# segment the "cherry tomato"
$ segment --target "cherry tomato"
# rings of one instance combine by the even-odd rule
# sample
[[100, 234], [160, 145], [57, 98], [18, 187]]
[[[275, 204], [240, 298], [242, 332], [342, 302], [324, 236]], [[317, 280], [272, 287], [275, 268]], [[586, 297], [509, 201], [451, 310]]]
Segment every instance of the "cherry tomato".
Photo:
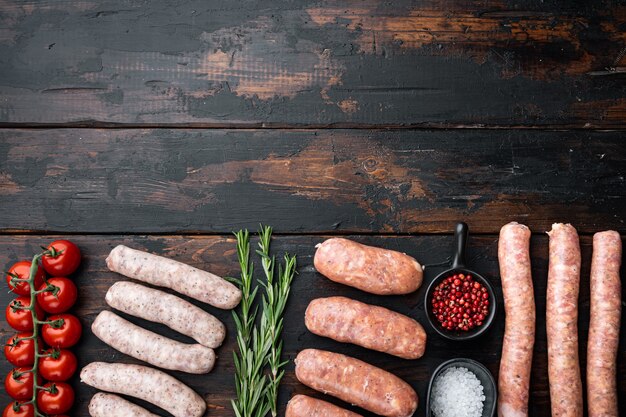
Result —
[[58, 240], [51, 243], [46, 249], [51, 253], [42, 257], [42, 264], [44, 268], [50, 275], [58, 277], [67, 276], [76, 271], [81, 261], [81, 254], [79, 248], [73, 243], [67, 240]]
[[[11, 266], [6, 276], [6, 279], [10, 290], [19, 295], [24, 296], [30, 296], [30, 285], [26, 282], [29, 278], [30, 275], [31, 261], [20, 261]], [[45, 272], [43, 268], [39, 267], [37, 270], [35, 277], [35, 288], [38, 288], [43, 282], [45, 278]], [[14, 284], [10, 281], [17, 279], [21, 281]]]
[[10, 363], [17, 367], [25, 367], [32, 366], [34, 362], [35, 350], [34, 339], [24, 339], [33, 335], [29, 332], [22, 332], [15, 335], [8, 340], [4, 347], [4, 352], [7, 359]]
[[[28, 332], [33, 330], [33, 322], [31, 312], [26, 308], [17, 308], [20, 307], [30, 307], [30, 297], [16, 297], [7, 307], [5, 311], [6, 319], [7, 323], [13, 328], [18, 331]], [[42, 318], [44, 314], [40, 306], [36, 303], [35, 308], [36, 315], [38, 319]]]
[[70, 279], [63, 277], [54, 277], [47, 280], [47, 283], [43, 283], [38, 289], [40, 291], [48, 288], [52, 288], [52, 291], [47, 291], [37, 294], [37, 300], [42, 309], [49, 313], [56, 314], [64, 312], [70, 309], [76, 301], [77, 297], [77, 287]]
[[42, 335], [44, 340], [49, 346], [57, 348], [68, 348], [76, 344], [80, 338], [82, 333], [82, 327], [79, 320], [74, 316], [70, 314], [60, 314], [47, 317], [47, 321], [57, 321], [57, 323], [49, 324], [44, 324], [42, 327]]
[[33, 404], [21, 404], [18, 402], [13, 402], [6, 407], [3, 412], [2, 417], [34, 417], [34, 408]]
[[39, 371], [42, 377], [46, 380], [58, 382], [59, 381], [66, 381], [74, 374], [77, 368], [77, 360], [75, 355], [71, 351], [64, 349], [49, 349], [44, 353], [52, 356], [41, 357], [39, 361]]
[[[17, 401], [29, 400], [33, 397], [33, 375], [30, 368], [26, 367], [20, 367], [10, 371], [5, 378], [5, 389], [8, 395]], [[41, 382], [41, 378], [38, 376], [37, 380], [39, 385]]]
[[40, 411], [46, 414], [54, 414], [65, 413], [72, 407], [75, 397], [73, 389], [69, 384], [62, 382], [51, 382], [44, 385], [44, 389], [40, 390], [37, 395], [37, 403]]

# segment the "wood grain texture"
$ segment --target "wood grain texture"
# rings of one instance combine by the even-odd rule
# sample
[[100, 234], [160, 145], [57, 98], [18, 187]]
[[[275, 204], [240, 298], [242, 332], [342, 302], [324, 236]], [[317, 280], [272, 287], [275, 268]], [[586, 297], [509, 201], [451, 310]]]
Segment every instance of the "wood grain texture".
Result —
[[169, 233], [192, 232], [227, 233], [242, 226], [255, 228], [259, 221], [274, 225], [283, 233], [357, 232], [380, 233], [450, 232], [458, 220], [468, 221], [475, 232], [497, 234], [502, 225], [515, 219], [529, 225], [534, 233], [544, 233], [556, 221], [571, 221], [583, 234], [611, 228], [625, 233], [626, 193], [626, 151], [621, 133], [488, 131], [222, 130], [128, 130], [56, 129], [48, 130], [0, 130], [0, 230], [36, 230], [80, 233]]
[[76, 123], [86, 125], [101, 123], [227, 125], [271, 126], [276, 125], [440, 125], [451, 126], [514, 125], [555, 125], [585, 127], [623, 126], [626, 109], [624, 71], [626, 8], [611, 1], [590, 2], [506, 0], [468, 0], [411, 2], [274, 0], [225, 2], [218, 0], [132, 2], [117, 0], [104, 3], [93, 0], [15, 1], [1, 0], [0, 11], [0, 123]]
[[[424, 285], [415, 293], [405, 296], [373, 296], [333, 282], [316, 273], [312, 265], [314, 246], [326, 237], [320, 236], [293, 236], [274, 239], [273, 248], [278, 255], [286, 251], [298, 255], [299, 273], [294, 281], [293, 296], [288, 304], [285, 322], [285, 356], [292, 361], [300, 349], [315, 347], [351, 355], [399, 375], [417, 389], [421, 402], [416, 417], [424, 416], [424, 398], [430, 374], [438, 364], [452, 357], [468, 357], [483, 362], [497, 378], [504, 323], [501, 301], [494, 327], [478, 340], [458, 344], [438, 337], [425, 321], [423, 299], [426, 284], [444, 268], [426, 268]], [[313, 335], [304, 327], [304, 312], [311, 298], [342, 295], [389, 308], [411, 316], [423, 323], [429, 337], [425, 356], [418, 360], [410, 361], [336, 342]], [[83, 264], [74, 278], [80, 290], [78, 303], [75, 312], [87, 329], [99, 311], [105, 308], [104, 296], [108, 287], [123, 277], [107, 270], [104, 260], [111, 248], [120, 243], [164, 255], [222, 275], [233, 275], [238, 273], [234, 240], [228, 236], [194, 237], [168, 236], [77, 236], [72, 238], [84, 253]], [[545, 298], [547, 274], [547, 235], [532, 237], [531, 248], [535, 297], [537, 301], [537, 335], [534, 353], [530, 398], [530, 415], [537, 417], [550, 416], [548, 386], [545, 317]], [[219, 358], [215, 369], [210, 375], [196, 376], [175, 372], [170, 373], [188, 384], [205, 398], [209, 405], [208, 416], [234, 416], [228, 403], [234, 394], [232, 351], [235, 347], [234, 328], [230, 313], [196, 303], [225, 322], [229, 331], [225, 344], [217, 351]], [[454, 250], [451, 236], [376, 237], [366, 236], [352, 236], [360, 242], [406, 252], [425, 264], [441, 262]], [[468, 265], [490, 279], [495, 284], [497, 296], [501, 299], [497, 260], [497, 235], [470, 237], [468, 252]], [[589, 271], [591, 256], [591, 238], [586, 236], [581, 239], [583, 265], [581, 279], [579, 327], [581, 366], [584, 370], [589, 314]], [[42, 245], [52, 240], [55, 236], [1, 236], [0, 241], [1, 264], [5, 270], [12, 262], [29, 257]], [[87, 330], [75, 351], [81, 366], [95, 360], [135, 363], [132, 359], [107, 347]], [[295, 393], [309, 394], [341, 404], [296, 382], [291, 362], [280, 391], [281, 414], [288, 399]], [[77, 389], [78, 399], [72, 416], [87, 417], [87, 403], [95, 391], [74, 378], [72, 382]], [[164, 327], [136, 319], [131, 321], [181, 341], [191, 341]], [[626, 409], [626, 379], [618, 378], [620, 409]], [[626, 349], [619, 348], [618, 375], [626, 375]], [[3, 321], [0, 327], [0, 335], [4, 341], [14, 333]], [[0, 305], [6, 305], [12, 296], [3, 290], [0, 294]], [[9, 363], [0, 360], [1, 376], [9, 371]], [[622, 321], [621, 331], [622, 347], [626, 336], [626, 321]], [[9, 402], [5, 392], [0, 393], [0, 404]]]

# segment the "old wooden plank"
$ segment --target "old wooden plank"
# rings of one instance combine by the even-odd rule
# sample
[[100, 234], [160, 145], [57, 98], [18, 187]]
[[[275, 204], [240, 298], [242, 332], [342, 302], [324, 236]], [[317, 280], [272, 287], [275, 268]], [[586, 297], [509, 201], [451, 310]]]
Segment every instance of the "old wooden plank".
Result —
[[515, 219], [529, 224], [534, 232], [543, 233], [555, 221], [570, 221], [584, 233], [613, 228], [625, 233], [626, 193], [625, 180], [626, 152], [620, 132], [428, 131], [299, 130], [130, 130], [56, 129], [48, 130], [0, 130], [0, 230], [38, 230], [81, 233], [163, 233], [192, 232], [227, 233], [242, 226], [255, 227], [260, 220], [276, 225], [281, 233], [352, 232], [384, 233], [449, 232], [457, 220], [467, 220], [475, 232], [497, 233], [501, 225]]
[[214, 125], [387, 125], [438, 124], [449, 125], [538, 125], [623, 126], [626, 112], [626, 86], [617, 68], [626, 66], [623, 56], [625, 9], [608, 0], [582, 4], [563, 1], [545, 3], [522, 0], [412, 2], [274, 0], [265, 2], [204, 0], [178, 2], [74, 1], [5, 1], [0, 1], [0, 123], [152, 123]]
[[[298, 254], [299, 272], [293, 287], [293, 297], [288, 305], [285, 326], [285, 355], [291, 361], [300, 349], [316, 347], [353, 355], [397, 374], [409, 382], [423, 400], [430, 374], [440, 362], [452, 357], [471, 357], [483, 363], [497, 376], [504, 325], [502, 303], [493, 329], [477, 341], [459, 344], [442, 340], [426, 325], [423, 308], [424, 286], [413, 295], [388, 297], [371, 295], [331, 282], [315, 272], [311, 262], [315, 244], [323, 240], [324, 236], [292, 236], [275, 238], [273, 247], [277, 254], [288, 252]], [[84, 337], [76, 349], [81, 367], [94, 360], [135, 362], [127, 357], [107, 347], [87, 330], [100, 309], [105, 309], [104, 294], [111, 284], [124, 278], [107, 270], [104, 261], [111, 248], [120, 243], [162, 254], [223, 275], [236, 275], [238, 270], [234, 242], [230, 236], [195, 237], [185, 236], [73, 236], [73, 240], [81, 247], [84, 255], [83, 263], [75, 278], [80, 290], [80, 298], [75, 311], [85, 327]], [[425, 325], [429, 338], [426, 354], [421, 360], [408, 361], [338, 343], [312, 335], [304, 326], [303, 318], [306, 307], [312, 298], [340, 294], [370, 303], [379, 304], [414, 317]], [[549, 416], [545, 319], [545, 298], [547, 271], [547, 236], [533, 236], [531, 247], [537, 311], [537, 341], [535, 345], [531, 388], [530, 415], [537, 417]], [[230, 313], [205, 306], [207, 310], [215, 314], [228, 325], [229, 335], [224, 346], [220, 348], [217, 368], [208, 376], [194, 376], [172, 373], [207, 398], [212, 416], [233, 416], [228, 400], [234, 395], [232, 351], [235, 347], [234, 328]], [[353, 236], [358, 241], [406, 252], [425, 264], [441, 262], [449, 255], [453, 245], [450, 236], [381, 237], [369, 236]], [[468, 264], [488, 277], [497, 286], [500, 297], [497, 257], [497, 235], [470, 237]], [[1, 265], [6, 269], [12, 262], [29, 257], [40, 245], [53, 240], [54, 236], [0, 236]], [[582, 237], [583, 264], [580, 294], [579, 323], [581, 365], [584, 370], [589, 311], [589, 267], [591, 256], [591, 237]], [[305, 393], [323, 397], [297, 383], [291, 362], [279, 395], [282, 408], [293, 393]], [[72, 415], [79, 417], [87, 416], [86, 406], [94, 391], [74, 378], [72, 382], [78, 393], [77, 405]], [[161, 326], [134, 319], [143, 326], [181, 340], [188, 340]], [[626, 410], [626, 379], [619, 377], [620, 408]], [[620, 375], [626, 374], [626, 349], [619, 349], [618, 370]], [[5, 341], [13, 332], [4, 321], [0, 326], [0, 335]], [[426, 268], [425, 283], [433, 278], [442, 268]], [[5, 291], [0, 291], [0, 305], [6, 305], [12, 297]], [[0, 361], [0, 376], [11, 369], [6, 361]], [[621, 338], [626, 337], [626, 319], [621, 327]], [[1, 392], [0, 403], [8, 403], [6, 392]], [[424, 402], [415, 416], [424, 416]]]

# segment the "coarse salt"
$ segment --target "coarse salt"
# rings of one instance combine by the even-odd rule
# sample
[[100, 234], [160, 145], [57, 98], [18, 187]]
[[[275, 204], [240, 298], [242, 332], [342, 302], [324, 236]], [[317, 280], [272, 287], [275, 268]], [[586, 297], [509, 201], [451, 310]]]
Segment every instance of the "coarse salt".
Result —
[[474, 373], [463, 367], [451, 367], [446, 369], [435, 379], [431, 394], [431, 403], [430, 407], [434, 417], [480, 417], [482, 416], [485, 397], [482, 384]]

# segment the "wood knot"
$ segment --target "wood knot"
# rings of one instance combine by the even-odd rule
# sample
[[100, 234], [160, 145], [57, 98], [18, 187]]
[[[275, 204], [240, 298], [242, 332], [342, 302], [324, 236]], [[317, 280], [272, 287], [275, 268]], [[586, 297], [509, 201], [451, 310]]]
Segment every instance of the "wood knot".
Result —
[[377, 169], [376, 168], [378, 164], [378, 163], [375, 159], [371, 158], [367, 158], [363, 163], [363, 167], [366, 172], [372, 172]]

